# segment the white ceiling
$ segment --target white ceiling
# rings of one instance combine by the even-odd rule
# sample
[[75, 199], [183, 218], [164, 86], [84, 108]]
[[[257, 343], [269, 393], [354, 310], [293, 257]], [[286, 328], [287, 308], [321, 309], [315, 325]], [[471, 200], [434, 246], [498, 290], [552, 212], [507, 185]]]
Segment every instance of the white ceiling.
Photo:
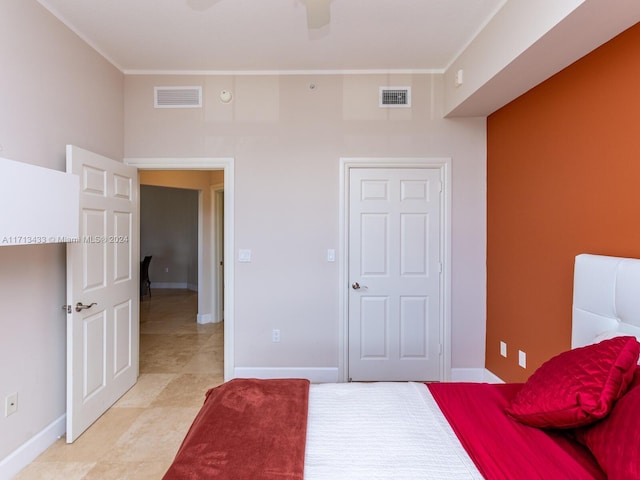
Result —
[[[125, 73], [148, 72], [331, 71], [378, 70], [390, 71], [443, 72], [498, 10], [503, 6], [506, 0], [37, 0], [104, 56]], [[330, 2], [330, 24], [318, 29], [308, 29], [306, 3], [315, 1]]]

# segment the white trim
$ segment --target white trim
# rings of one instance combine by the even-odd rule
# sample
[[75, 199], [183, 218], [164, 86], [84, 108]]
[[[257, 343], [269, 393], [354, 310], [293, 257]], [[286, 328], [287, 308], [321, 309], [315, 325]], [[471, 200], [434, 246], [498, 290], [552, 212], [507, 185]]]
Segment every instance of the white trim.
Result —
[[[204, 192], [201, 190], [197, 190], [198, 197], [197, 216], [197, 266], [198, 270], [197, 275], [197, 285], [194, 291], [198, 292], [197, 305], [198, 318], [199, 316], [208, 309], [204, 301], [204, 295], [202, 295], [202, 289], [204, 285], [204, 270], [203, 266], [204, 242]], [[211, 309], [213, 305], [208, 305], [209, 309]]]
[[304, 367], [300, 368], [292, 367], [236, 367], [234, 372], [235, 378], [260, 378], [264, 379], [273, 378], [305, 378], [314, 383], [337, 383], [339, 375], [338, 368], [330, 367]]
[[223, 291], [221, 287], [223, 280], [223, 273], [219, 267], [221, 262], [224, 267], [223, 250], [224, 252], [222, 233], [224, 230], [222, 223], [224, 219], [223, 202], [218, 201], [219, 198], [224, 196], [224, 184], [211, 185], [211, 209], [213, 217], [211, 236], [213, 240], [214, 252], [212, 256], [212, 300], [212, 313], [214, 318], [213, 322], [218, 323], [224, 320]]
[[168, 170], [197, 170], [201, 169], [206, 170], [216, 170], [229, 168], [233, 168], [233, 157], [182, 157], [178, 158], [168, 157], [125, 157], [124, 162], [129, 165], [135, 166], [139, 169]]
[[27, 466], [65, 434], [66, 426], [66, 414], [57, 419], [31, 438], [17, 449], [0, 461], [0, 478], [5, 479], [13, 478], [19, 472]]
[[451, 380], [452, 382], [497, 383], [505, 383], [503, 380], [485, 368], [453, 368], [451, 371]]
[[224, 173], [224, 252], [225, 284], [224, 295], [225, 313], [224, 336], [224, 381], [234, 378], [235, 359], [234, 340], [234, 248], [234, 159], [230, 157], [215, 157], [167, 158], [157, 157], [153, 158], [135, 157], [124, 158], [126, 164], [142, 169], [167, 170], [213, 170], [222, 169]]
[[333, 69], [317, 70], [296, 70], [298, 69], [284, 70], [148, 70], [126, 69], [121, 72], [126, 75], [169, 75], [192, 76], [280, 76], [303, 75], [369, 75], [382, 74], [386, 75], [401, 74], [444, 74], [446, 69], [364, 69], [360, 70], [356, 69], [348, 70]]
[[450, 381], [455, 382], [482, 382], [484, 374], [484, 368], [452, 368]]
[[340, 165], [339, 233], [340, 239], [339, 269], [340, 273], [338, 284], [339, 292], [339, 357], [338, 361], [339, 381], [346, 381], [348, 377], [348, 269], [348, 216], [347, 211], [349, 194], [348, 181], [350, 168], [440, 168], [442, 185], [441, 224], [441, 231], [442, 239], [441, 246], [442, 276], [441, 303], [442, 307], [441, 326], [442, 361], [441, 366], [440, 381], [448, 381], [451, 377], [451, 192], [451, 157], [397, 158], [371, 158], [340, 158]]
[[202, 324], [215, 323], [211, 314], [197, 314], [197, 322], [198, 324]]
[[153, 290], [170, 289], [180, 289], [185, 290], [185, 289], [197, 291], [197, 285], [195, 288], [191, 288], [193, 285], [186, 282], [152, 282], [151, 286]]
[[504, 383], [506, 382], [492, 372], [485, 368], [483, 378], [483, 382], [490, 383]]

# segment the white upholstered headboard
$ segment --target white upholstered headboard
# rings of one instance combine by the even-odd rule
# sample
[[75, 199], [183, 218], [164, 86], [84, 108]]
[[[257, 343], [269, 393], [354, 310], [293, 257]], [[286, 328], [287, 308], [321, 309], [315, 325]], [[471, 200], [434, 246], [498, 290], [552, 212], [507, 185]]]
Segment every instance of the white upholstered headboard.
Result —
[[585, 254], [580, 254], [575, 259], [572, 322], [572, 348], [579, 347], [618, 335], [634, 335], [640, 340], [640, 259], [634, 259]]

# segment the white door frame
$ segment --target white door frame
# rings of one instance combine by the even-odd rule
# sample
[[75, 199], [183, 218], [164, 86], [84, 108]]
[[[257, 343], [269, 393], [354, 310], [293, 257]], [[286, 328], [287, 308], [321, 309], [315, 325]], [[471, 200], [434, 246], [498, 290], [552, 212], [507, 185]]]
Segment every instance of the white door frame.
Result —
[[[202, 315], [201, 300], [202, 296], [201, 293], [204, 283], [203, 281], [204, 271], [201, 264], [203, 258], [204, 242], [204, 207], [203, 203], [204, 192], [201, 190], [195, 190], [197, 193], [198, 212], [197, 227], [197, 262], [198, 270], [197, 274], [198, 290], [197, 288], [198, 296], [198, 306], [197, 323], [209, 323], [211, 320]], [[189, 288], [189, 278], [187, 278], [187, 288]]]
[[224, 331], [224, 377], [225, 381], [232, 379], [235, 366], [234, 359], [234, 267], [233, 259], [234, 249], [234, 159], [230, 157], [200, 157], [196, 158], [156, 157], [152, 158], [146, 157], [129, 157], [124, 159], [125, 163], [141, 170], [224, 170], [224, 265], [225, 271], [224, 280], [225, 284], [224, 295], [225, 312]]
[[214, 220], [212, 224], [213, 231], [211, 236], [215, 250], [212, 255], [212, 284], [213, 290], [212, 294], [213, 304], [212, 308], [213, 322], [217, 323], [224, 320], [223, 295], [223, 291], [222, 284], [224, 276], [219, 267], [222, 261], [224, 269], [223, 247], [224, 241], [221, 232], [224, 232], [223, 224], [224, 218], [224, 213], [223, 208], [224, 202], [220, 201], [220, 196], [224, 197], [224, 184], [211, 185], [211, 210], [214, 216]]
[[441, 381], [450, 381], [451, 373], [451, 158], [439, 157], [437, 158], [340, 158], [340, 199], [339, 203], [340, 243], [339, 269], [340, 273], [338, 285], [339, 289], [339, 381], [344, 382], [348, 380], [348, 336], [349, 260], [348, 255], [349, 237], [349, 187], [350, 169], [357, 168], [434, 168], [439, 169], [443, 188], [443, 193], [441, 205], [441, 255], [443, 266], [441, 282], [441, 311], [440, 315], [441, 329], [441, 342], [443, 346], [441, 368]]

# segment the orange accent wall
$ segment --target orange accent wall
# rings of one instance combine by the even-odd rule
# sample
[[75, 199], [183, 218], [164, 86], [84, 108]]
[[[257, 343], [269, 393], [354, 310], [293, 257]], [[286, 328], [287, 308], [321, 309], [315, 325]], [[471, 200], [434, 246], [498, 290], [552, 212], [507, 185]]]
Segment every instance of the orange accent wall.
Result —
[[[505, 381], [524, 381], [542, 363], [554, 355], [570, 348], [573, 262], [579, 252], [640, 258], [640, 23], [626, 31], [488, 117], [487, 214], [487, 312], [486, 367]], [[518, 349], [527, 353], [527, 369], [518, 366]], [[499, 341], [508, 343], [507, 358], [500, 356]]]

